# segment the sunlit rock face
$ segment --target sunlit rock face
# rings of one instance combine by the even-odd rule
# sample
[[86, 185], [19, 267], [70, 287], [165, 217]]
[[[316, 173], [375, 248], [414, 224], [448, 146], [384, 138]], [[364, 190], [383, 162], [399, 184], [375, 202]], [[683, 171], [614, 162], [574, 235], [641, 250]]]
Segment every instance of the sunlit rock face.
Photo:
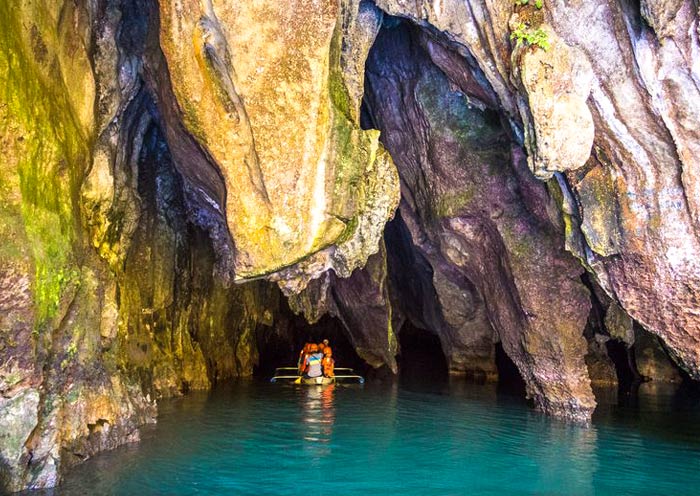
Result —
[[[202, 2], [194, 1], [160, 2], [160, 40], [179, 113], [167, 117], [181, 119], [187, 132], [193, 136], [220, 173], [226, 195], [211, 198], [224, 211], [235, 248], [234, 270], [237, 279], [265, 275], [306, 260], [275, 277], [292, 293], [304, 287], [309, 278], [332, 268], [343, 277], [364, 264], [368, 256], [377, 251], [383, 225], [392, 215], [398, 199], [398, 181], [393, 164], [378, 142], [378, 132], [359, 130], [358, 110], [363, 86], [362, 63], [381, 21], [373, 9], [359, 10], [359, 1], [321, 3], [304, 0], [289, 2]], [[174, 150], [175, 158], [186, 175], [197, 175], [186, 164], [187, 157]]]
[[131, 3], [5, 2], [0, 7], [0, 77], [3, 89], [0, 105], [0, 131], [3, 159], [0, 169], [0, 229], [3, 235], [0, 258], [0, 492], [55, 486], [66, 469], [101, 450], [138, 440], [140, 426], [155, 419], [155, 399], [195, 387], [204, 388], [230, 377], [251, 374], [256, 355], [253, 336], [258, 325], [270, 325], [279, 293], [271, 284], [259, 282], [242, 288], [227, 286], [213, 275], [220, 256], [214, 249], [211, 221], [198, 223], [185, 183], [174, 168], [160, 128], [160, 116], [140, 74], [147, 27]]
[[[566, 191], [564, 209], [570, 212], [567, 245], [596, 276], [599, 283], [635, 319], [662, 338], [676, 358], [694, 378], [700, 375], [700, 315], [697, 311], [700, 294], [700, 272], [698, 214], [700, 206], [699, 183], [696, 164], [700, 155], [697, 123], [700, 110], [700, 91], [697, 84], [698, 6], [693, 1], [642, 2], [640, 12], [633, 3], [545, 1], [541, 11], [532, 6], [515, 7], [507, 2], [409, 2], [398, 0], [378, 0], [377, 5], [385, 11], [440, 30], [479, 67], [497, 97], [500, 108], [509, 118], [522, 121], [529, 166], [540, 177], [549, 177], [553, 171], [566, 171], [558, 180]], [[509, 40], [514, 26], [525, 21], [550, 33], [551, 46], [546, 56], [536, 47], [524, 51]], [[553, 101], [568, 102], [569, 116], [557, 117], [545, 106]], [[544, 71], [535, 61], [559, 70]], [[542, 80], [529, 80], [533, 70]], [[590, 157], [581, 151], [590, 146]], [[595, 130], [591, 133], [589, 114]], [[564, 142], [575, 147], [561, 147]]]

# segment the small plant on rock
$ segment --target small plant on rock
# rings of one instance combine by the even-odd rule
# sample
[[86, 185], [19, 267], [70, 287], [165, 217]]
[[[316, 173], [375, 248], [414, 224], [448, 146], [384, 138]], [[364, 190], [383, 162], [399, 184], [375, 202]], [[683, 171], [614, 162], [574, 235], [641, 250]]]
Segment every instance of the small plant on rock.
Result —
[[[530, 2], [530, 0], [514, 0], [515, 4], [515, 5], [522, 6], [528, 5]], [[538, 9], [542, 9], [544, 4], [543, 0], [534, 0], [534, 6]]]
[[541, 28], [533, 29], [529, 27], [524, 23], [520, 23], [513, 31], [511, 35], [511, 40], [515, 40], [517, 44], [522, 44], [526, 46], [536, 46], [546, 51], [551, 47], [547, 33]]

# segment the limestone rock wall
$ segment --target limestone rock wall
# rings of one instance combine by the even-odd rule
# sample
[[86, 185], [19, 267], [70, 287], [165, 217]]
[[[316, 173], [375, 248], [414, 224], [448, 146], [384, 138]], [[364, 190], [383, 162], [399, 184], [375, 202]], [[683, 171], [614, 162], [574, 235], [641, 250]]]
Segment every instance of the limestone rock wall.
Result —
[[244, 288], [232, 288], [214, 276], [216, 257], [207, 222], [193, 223], [186, 199], [186, 186], [171, 164], [169, 148], [162, 138], [160, 116], [143, 82], [138, 39], [141, 22], [134, 22], [130, 3], [4, 2], [0, 9], [2, 47], [0, 51], [0, 78], [3, 82], [0, 116], [2, 146], [0, 227], [3, 235], [0, 256], [0, 492], [57, 485], [64, 470], [99, 451], [139, 439], [139, 426], [155, 420], [157, 398], [195, 387], [203, 388], [230, 377], [250, 374], [257, 357], [253, 339], [258, 325], [271, 325], [279, 293], [271, 284], [255, 283]]
[[138, 437], [138, 426], [151, 420], [155, 410], [149, 400], [100, 353], [100, 336], [117, 324], [114, 283], [104, 263], [92, 252], [84, 250], [84, 236], [80, 216], [80, 189], [89, 169], [98, 129], [95, 107], [98, 89], [90, 58], [92, 44], [91, 11], [73, 2], [4, 2], [0, 9], [3, 28], [0, 55], [0, 78], [3, 82], [0, 116], [2, 143], [2, 252], [0, 256], [2, 319], [0, 326], [0, 418], [0, 468], [3, 490], [53, 486], [59, 479], [59, 465], [68, 466], [78, 458]]
[[[377, 251], [383, 224], [392, 215], [398, 196], [398, 184], [393, 164], [378, 142], [378, 132], [359, 129], [358, 109], [362, 92], [363, 71], [359, 67], [380, 25], [372, 10], [360, 11], [358, 1], [320, 3], [303, 0], [291, 2], [192, 2], [160, 2], [160, 39], [179, 115], [166, 118], [182, 120], [185, 130], [195, 138], [202, 150], [217, 165], [226, 194], [211, 198], [224, 211], [235, 248], [235, 277], [240, 279], [268, 274], [304, 261], [279, 275], [280, 284], [298, 292], [310, 278], [330, 268], [346, 277]], [[188, 158], [175, 152], [175, 159], [188, 176], [198, 174], [183, 163]]]
[[[675, 357], [693, 377], [698, 377], [700, 317], [697, 312], [700, 281], [698, 262], [698, 179], [693, 164], [697, 162], [699, 89], [697, 84], [698, 6], [694, 1], [666, 2], [659, 6], [643, 2], [639, 12], [632, 3], [545, 1], [541, 11], [532, 3], [520, 8], [508, 2], [408, 2], [400, 0], [378, 0], [377, 5], [386, 12], [411, 19], [418, 24], [442, 31], [467, 58], [475, 61], [495, 95], [502, 111], [511, 121], [521, 122], [529, 166], [536, 175], [545, 179], [558, 171], [566, 174], [559, 181], [571, 196], [571, 204], [563, 206], [574, 214], [568, 245], [596, 276], [599, 283], [635, 319], [664, 340]], [[539, 28], [547, 33], [548, 49], [520, 46], [510, 37], [521, 23], [533, 34]]]
[[[513, 147], [489, 100], [480, 101], [477, 94], [454, 91], [447, 76], [431, 61], [431, 55], [443, 62], [449, 54], [420, 29], [401, 23], [381, 31], [367, 63], [367, 105], [370, 121], [383, 131], [382, 139], [395, 160], [402, 180], [401, 216], [415, 247], [432, 269], [432, 282], [444, 322], [437, 329], [452, 370], [493, 375], [493, 346], [497, 338], [518, 367], [537, 406], [548, 413], [586, 419], [595, 405], [584, 360], [586, 345], [582, 332], [590, 308], [589, 293], [579, 280], [583, 270], [564, 249], [562, 237], [546, 212], [547, 197], [544, 186], [527, 172], [522, 150]], [[427, 318], [423, 317], [415, 323], [425, 326]]]

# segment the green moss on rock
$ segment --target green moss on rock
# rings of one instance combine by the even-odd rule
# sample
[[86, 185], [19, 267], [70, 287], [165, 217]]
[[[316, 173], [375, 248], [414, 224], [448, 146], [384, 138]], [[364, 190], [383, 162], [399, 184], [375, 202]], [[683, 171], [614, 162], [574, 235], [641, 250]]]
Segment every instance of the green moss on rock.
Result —
[[[61, 73], [62, 50], [70, 48], [59, 45], [60, 37], [55, 33], [50, 9], [42, 15], [25, 17], [36, 13], [40, 7], [23, 6], [13, 1], [0, 4], [0, 22], [3, 26], [0, 36], [0, 79], [3, 83], [0, 117], [6, 159], [0, 173], [7, 188], [2, 190], [4, 208], [3, 221], [10, 222], [1, 229], [18, 233], [19, 213], [24, 232], [21, 243], [29, 247], [30, 253], [22, 246], [7, 246], [3, 255], [10, 257], [32, 256], [35, 268], [34, 287], [38, 328], [45, 325], [55, 316], [64, 289], [78, 277], [72, 254], [77, 235], [77, 196], [89, 156], [91, 137], [81, 118], [82, 109], [75, 107], [83, 88], [88, 94], [95, 89], [76, 87], [69, 90], [65, 87]], [[78, 80], [85, 79], [80, 74], [70, 74]], [[33, 26], [27, 34], [27, 25]]]

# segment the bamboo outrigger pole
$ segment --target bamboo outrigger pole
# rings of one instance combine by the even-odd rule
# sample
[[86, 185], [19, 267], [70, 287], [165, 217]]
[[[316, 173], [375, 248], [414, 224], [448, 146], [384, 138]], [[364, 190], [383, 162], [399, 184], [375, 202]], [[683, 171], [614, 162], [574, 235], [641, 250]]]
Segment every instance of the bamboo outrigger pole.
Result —
[[[279, 371], [291, 370], [295, 371], [299, 369], [296, 367], [281, 367], [279, 368], [275, 368], [276, 372]], [[343, 371], [351, 371], [354, 369], [348, 368], [342, 368], [338, 367], [340, 368], [334, 368], [334, 370]]]
[[[364, 383], [364, 377], [357, 375], [337, 375], [332, 378], [337, 379], [357, 379], [360, 384]], [[292, 376], [291, 375], [287, 376], [273, 376], [269, 381], [275, 383], [278, 379], [290, 379], [288, 380], [295, 379], [293, 380], [301, 379], [301, 376], [296, 375]]]

